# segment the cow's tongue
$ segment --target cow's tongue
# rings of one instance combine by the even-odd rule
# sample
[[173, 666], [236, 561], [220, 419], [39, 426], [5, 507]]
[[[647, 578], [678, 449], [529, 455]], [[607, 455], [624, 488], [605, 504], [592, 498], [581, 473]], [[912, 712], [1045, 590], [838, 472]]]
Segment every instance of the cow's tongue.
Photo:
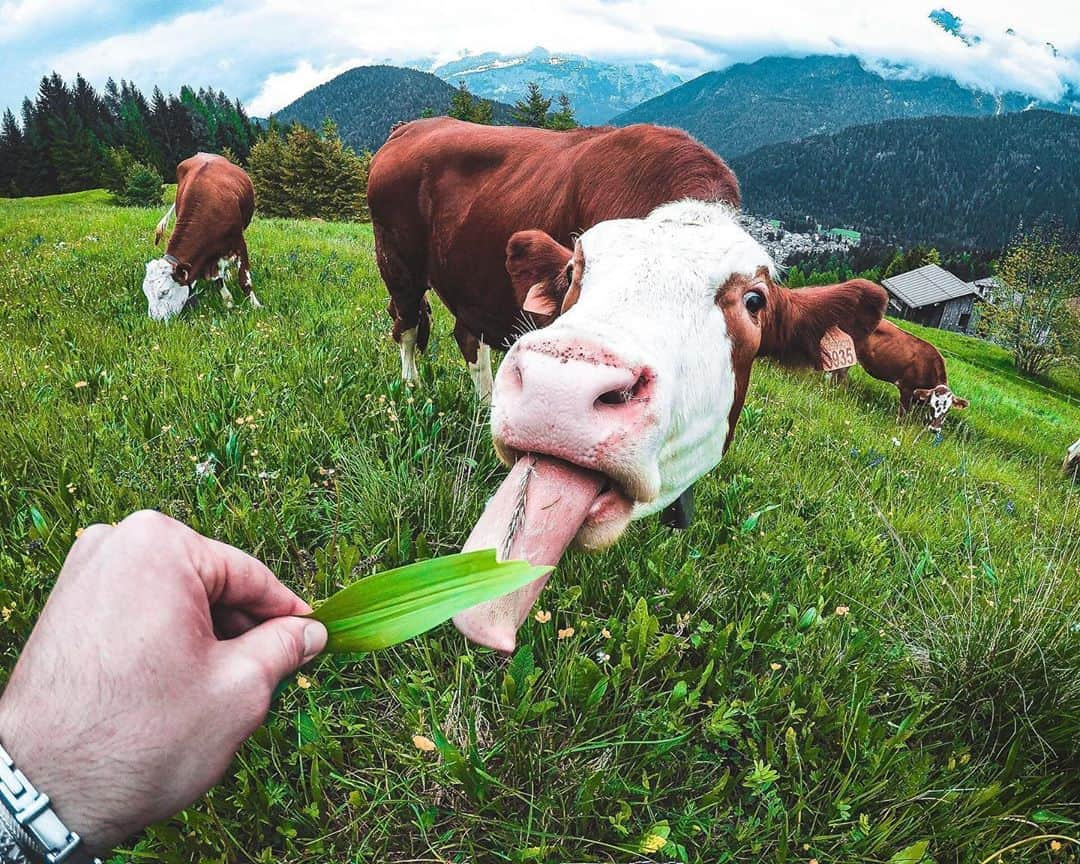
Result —
[[[527, 455], [519, 459], [488, 504], [465, 544], [464, 551], [495, 548], [501, 560], [524, 559], [535, 565], [555, 565], [581, 528], [606, 481], [602, 475], [550, 457]], [[515, 648], [517, 629], [524, 620], [547, 580], [545, 576], [510, 594], [471, 608], [453, 618], [456, 627], [472, 641], [508, 653]]]

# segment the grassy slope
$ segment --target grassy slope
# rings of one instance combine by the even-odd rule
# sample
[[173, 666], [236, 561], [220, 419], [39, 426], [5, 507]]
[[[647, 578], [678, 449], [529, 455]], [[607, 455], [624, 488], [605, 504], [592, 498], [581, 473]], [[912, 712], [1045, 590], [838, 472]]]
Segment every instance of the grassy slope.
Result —
[[[311, 689], [288, 688], [223, 785], [180, 818], [152, 830], [134, 848], [140, 857], [166, 861], [804, 861], [879, 862], [925, 838], [936, 861], [978, 862], [1013, 841], [1077, 828], [1063, 821], [1077, 801], [1078, 663], [1077, 493], [1056, 471], [1064, 449], [1080, 432], [1078, 394], [1059, 396], [1007, 374], [1001, 355], [979, 342], [931, 332], [948, 350], [952, 386], [974, 403], [937, 446], [917, 424], [895, 426], [895, 391], [858, 373], [844, 393], [811, 376], [759, 365], [734, 446], [723, 464], [699, 485], [697, 523], [685, 534], [639, 522], [616, 548], [595, 556], [570, 555], [539, 604], [554, 613], [548, 625], [529, 620], [512, 663], [471, 647], [449, 626], [387, 653], [319, 661], [308, 673]], [[225, 311], [212, 291], [199, 310], [166, 327], [147, 321], [140, 284], [158, 211], [112, 209], [99, 193], [0, 204], [0, 603], [7, 611], [1, 668], [8, 671], [78, 527], [150, 505], [259, 555], [306, 598], [324, 597], [351, 573], [457, 549], [500, 475], [442, 311], [417, 394], [401, 393], [368, 226], [258, 220], [250, 232], [255, 284], [266, 309]], [[464, 758], [419, 752], [409, 739], [438, 725]], [[1048, 860], [1045, 840], [1009, 855], [1009, 860]], [[218, 469], [212, 480], [197, 479], [193, 465], [212, 457]], [[668, 843], [652, 854], [642, 838], [668, 830]]]

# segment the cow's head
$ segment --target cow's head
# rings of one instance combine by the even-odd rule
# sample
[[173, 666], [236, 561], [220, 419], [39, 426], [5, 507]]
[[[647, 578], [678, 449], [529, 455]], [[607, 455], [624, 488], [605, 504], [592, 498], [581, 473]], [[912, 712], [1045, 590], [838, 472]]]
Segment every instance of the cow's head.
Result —
[[[576, 534], [577, 545], [594, 549], [613, 543], [632, 520], [662, 510], [719, 461], [730, 440], [744, 401], [755, 356], [770, 356], [794, 365], [814, 366], [820, 359], [820, 340], [828, 328], [840, 324], [857, 339], [875, 329], [888, 299], [884, 289], [864, 280], [793, 291], [775, 284], [775, 266], [766, 251], [741, 227], [736, 213], [722, 204], [684, 201], [662, 206], [645, 218], [604, 221], [582, 234], [572, 251], [538, 231], [519, 232], [508, 241], [507, 267], [526, 309], [555, 319], [551, 326], [525, 334], [506, 354], [495, 382], [491, 412], [492, 440], [501, 459], [512, 466], [523, 453], [545, 454], [604, 475], [608, 482]], [[505, 598], [494, 607], [478, 607], [454, 618], [460, 630], [475, 641], [506, 649], [536, 594], [523, 588], [516, 602]]]
[[180, 314], [190, 298], [191, 266], [166, 257], [147, 262], [143, 287], [143, 291], [148, 301], [148, 314], [151, 319], [163, 321]]
[[933, 388], [920, 388], [913, 391], [914, 398], [919, 401], [927, 404], [929, 417], [928, 422], [928, 429], [936, 433], [940, 432], [945, 418], [951, 408], [966, 409], [969, 404], [968, 400], [956, 396], [946, 384], [940, 384]]

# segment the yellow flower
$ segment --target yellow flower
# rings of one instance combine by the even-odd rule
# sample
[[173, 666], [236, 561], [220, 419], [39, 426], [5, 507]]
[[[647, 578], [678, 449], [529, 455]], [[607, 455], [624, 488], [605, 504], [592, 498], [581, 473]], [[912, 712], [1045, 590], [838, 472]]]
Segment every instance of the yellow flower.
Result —
[[301, 689], [306, 690], [310, 688], [311, 684], [310, 680], [303, 675], [298, 673], [296, 680], [297, 686]]
[[656, 834], [650, 834], [644, 838], [641, 844], [641, 851], [645, 853], [653, 853], [658, 851], [664, 847], [667, 842], [667, 838]]
[[1061, 850], [1062, 844], [1057, 840], [1052, 840], [1050, 844], [1050, 848], [1052, 852], [1057, 852]]
[[85, 530], [83, 527], [78, 527], [75, 531], [75, 536], [76, 538], [81, 537]]
[[781, 664], [777, 662], [770, 663], [770, 668], [774, 671], [779, 671], [783, 668]]
[[435, 743], [427, 737], [422, 735], [412, 735], [412, 744], [419, 750], [426, 752], [430, 752], [436, 749]]
[[88, 382], [84, 380], [79, 381], [75, 382], [74, 387], [76, 389], [80, 389], [84, 388], [88, 386]]
[[849, 607], [845, 605], [840, 605], [836, 607], [835, 612], [836, 616], [841, 617], [848, 615], [849, 611]]
[[564, 629], [560, 629], [558, 632], [558, 639], [563, 640], [571, 637], [575, 634], [575, 630], [572, 626]]
[[552, 616], [550, 612], [538, 609], [534, 615], [534, 619], [539, 623], [544, 624], [550, 621]]
[[5, 623], [9, 621], [12, 614], [12, 610], [8, 607], [2, 607], [0, 610], [0, 615]]
[[607, 628], [603, 628], [601, 632], [602, 637], [606, 639], [611, 639], [611, 634]]

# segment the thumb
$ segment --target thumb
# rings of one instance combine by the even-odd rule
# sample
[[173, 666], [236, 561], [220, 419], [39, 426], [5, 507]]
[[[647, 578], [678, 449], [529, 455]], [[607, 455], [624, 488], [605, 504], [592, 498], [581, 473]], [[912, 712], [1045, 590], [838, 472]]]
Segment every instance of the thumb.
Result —
[[250, 662], [263, 673], [266, 684], [272, 689], [283, 679], [320, 653], [326, 646], [328, 635], [324, 625], [316, 620], [297, 617], [280, 617], [267, 620], [228, 642], [235, 652]]

